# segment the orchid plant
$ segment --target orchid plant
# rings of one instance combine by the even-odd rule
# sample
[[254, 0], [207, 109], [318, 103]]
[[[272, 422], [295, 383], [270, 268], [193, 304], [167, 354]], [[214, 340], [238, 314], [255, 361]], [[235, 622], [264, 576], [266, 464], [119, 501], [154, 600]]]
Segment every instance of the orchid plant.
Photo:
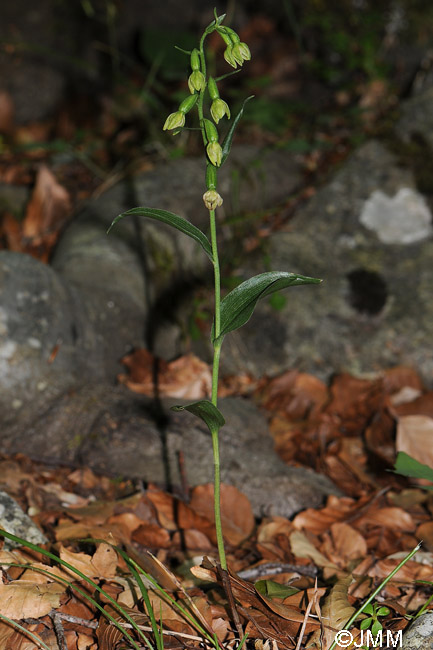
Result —
[[283, 271], [265, 272], [243, 282], [221, 299], [221, 279], [217, 240], [216, 211], [224, 201], [218, 191], [218, 171], [226, 161], [230, 151], [235, 130], [242, 116], [248, 97], [232, 121], [222, 141], [218, 129], [221, 120], [231, 120], [231, 112], [227, 102], [220, 97], [218, 83], [228, 75], [217, 78], [208, 75], [204, 45], [207, 37], [216, 31], [225, 43], [224, 59], [234, 69], [250, 60], [251, 56], [248, 45], [242, 42], [236, 31], [222, 24], [226, 15], [218, 16], [215, 10], [215, 18], [205, 29], [197, 47], [190, 51], [180, 50], [189, 57], [191, 71], [187, 80], [189, 94], [180, 104], [177, 110], [168, 116], [162, 129], [178, 134], [185, 127], [186, 119], [195, 109], [206, 155], [205, 190], [203, 197], [205, 208], [209, 211], [210, 237], [186, 219], [168, 211], [150, 207], [139, 207], [126, 211], [115, 218], [109, 229], [121, 219], [127, 216], [147, 217], [170, 225], [193, 239], [201, 246], [213, 266], [214, 276], [214, 319], [211, 334], [213, 349], [212, 389], [210, 399], [173, 407], [174, 410], [190, 412], [205, 422], [211, 434], [214, 460], [214, 507], [216, 534], [220, 565], [223, 570], [227, 568], [221, 520], [219, 431], [226, 422], [218, 407], [218, 382], [221, 348], [226, 335], [242, 326], [250, 319], [258, 300], [287, 287], [318, 283], [322, 280]]

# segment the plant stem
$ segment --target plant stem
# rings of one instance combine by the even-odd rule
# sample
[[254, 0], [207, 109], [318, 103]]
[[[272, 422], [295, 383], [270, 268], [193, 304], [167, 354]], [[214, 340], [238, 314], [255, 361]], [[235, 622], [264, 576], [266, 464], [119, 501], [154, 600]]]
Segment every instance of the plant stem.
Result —
[[[220, 271], [216, 232], [216, 225], [215, 210], [210, 210], [210, 219], [211, 241], [214, 271], [215, 299], [215, 313], [214, 332], [215, 336], [212, 381], [212, 403], [217, 407], [218, 391], [218, 380], [221, 343], [219, 339], [220, 333], [220, 304], [221, 300], [220, 287]], [[214, 502], [215, 524], [218, 550], [220, 562], [222, 569], [227, 570], [227, 565], [224, 546], [221, 517], [220, 478], [220, 466], [219, 441], [218, 430], [212, 433], [212, 438], [214, 462]]]
[[[212, 254], [214, 271], [215, 312], [214, 329], [214, 349], [212, 379], [212, 393], [211, 400], [215, 407], [217, 406], [218, 392], [218, 380], [221, 343], [218, 339], [220, 335], [220, 304], [221, 300], [220, 283], [220, 269], [217, 242], [215, 210], [210, 210], [210, 227]], [[212, 434], [212, 439], [214, 463], [214, 506], [216, 537], [220, 564], [223, 570], [227, 571], [227, 566], [221, 521], [220, 472], [219, 435], [216, 429]], [[201, 90], [197, 105], [200, 125], [204, 144], [207, 145], [207, 138], [204, 126], [204, 116], [203, 107], [205, 90]], [[206, 31], [200, 40], [199, 51], [201, 71], [206, 79], [206, 60], [204, 52], [204, 41], [208, 33]]]

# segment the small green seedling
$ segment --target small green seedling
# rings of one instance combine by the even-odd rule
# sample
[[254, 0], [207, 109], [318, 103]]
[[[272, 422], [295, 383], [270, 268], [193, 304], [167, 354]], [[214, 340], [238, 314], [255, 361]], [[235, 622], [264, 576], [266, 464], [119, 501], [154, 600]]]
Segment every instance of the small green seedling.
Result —
[[375, 636], [383, 629], [383, 625], [379, 618], [387, 616], [390, 612], [389, 608], [382, 606], [375, 602], [376, 603], [370, 603], [363, 608], [363, 613], [369, 616], [363, 620], [360, 625], [360, 629], [363, 630], [371, 629], [372, 634]]
[[215, 210], [224, 202], [218, 191], [218, 171], [229, 155], [235, 130], [242, 116], [248, 97], [228, 128], [224, 139], [220, 138], [218, 127], [221, 121], [231, 119], [231, 111], [225, 100], [220, 97], [218, 82], [226, 76], [215, 79], [208, 75], [204, 45], [206, 38], [215, 31], [225, 43], [224, 59], [235, 70], [251, 58], [250, 50], [233, 29], [223, 25], [224, 15], [218, 16], [215, 10], [215, 18], [204, 31], [197, 47], [189, 51], [181, 50], [189, 59], [191, 71], [187, 79], [189, 94], [166, 119], [163, 128], [176, 134], [185, 128], [186, 118], [196, 112], [206, 157], [204, 204], [209, 213], [210, 225], [210, 240], [204, 232], [182, 217], [164, 210], [148, 207], [137, 207], [123, 213], [115, 218], [110, 228], [125, 216], [137, 216], [150, 218], [170, 225], [193, 239], [201, 246], [213, 266], [215, 299], [214, 318], [211, 336], [214, 351], [211, 399], [172, 408], [179, 411], [186, 410], [203, 420], [211, 433], [214, 459], [214, 505], [216, 534], [219, 557], [222, 570], [227, 568], [223, 539], [220, 508], [220, 476], [219, 431], [225, 423], [224, 418], [217, 406], [219, 365], [222, 344], [225, 336], [244, 325], [250, 318], [258, 301], [288, 287], [319, 283], [321, 280], [284, 271], [266, 272], [246, 280], [231, 291], [221, 300], [221, 283], [217, 239]]

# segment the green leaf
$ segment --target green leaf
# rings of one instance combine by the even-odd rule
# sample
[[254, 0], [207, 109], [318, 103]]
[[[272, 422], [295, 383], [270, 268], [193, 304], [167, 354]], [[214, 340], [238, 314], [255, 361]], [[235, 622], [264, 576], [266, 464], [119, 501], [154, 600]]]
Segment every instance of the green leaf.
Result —
[[247, 102], [252, 99], [255, 95], [252, 95], [245, 99], [240, 110], [234, 119], [229, 130], [226, 135], [223, 142], [222, 147], [222, 159], [221, 166], [223, 165], [228, 156], [230, 152], [233, 136], [236, 128], [243, 114], [244, 108]]
[[[221, 303], [220, 320], [220, 340], [228, 333], [237, 329], [244, 325], [250, 318], [259, 299], [290, 286], [321, 283], [320, 279], [313, 278], [287, 272], [267, 272], [253, 277], [240, 284], [228, 294], [224, 298]], [[212, 338], [214, 338], [214, 329], [212, 332]]]
[[368, 614], [372, 615], [374, 613], [374, 609], [372, 604], [370, 603], [368, 603], [362, 610], [364, 614]]
[[212, 262], [212, 254], [211, 245], [205, 234], [198, 228], [182, 217], [171, 212], [159, 209], [143, 207], [136, 207], [125, 212], [119, 215], [114, 219], [107, 232], [109, 233], [113, 227], [118, 221], [127, 216], [134, 216], [147, 217], [164, 223], [172, 226], [181, 232], [187, 235], [199, 243]]
[[275, 582], [276, 581], [263, 579], [258, 581], [254, 585], [255, 589], [262, 595], [267, 597], [272, 598], [278, 597], [283, 599], [288, 597], [299, 591], [297, 588]]
[[363, 620], [360, 624], [360, 628], [361, 630], [365, 630], [369, 628], [373, 620], [371, 617]]
[[[433, 469], [426, 465], [421, 463], [404, 452], [399, 452], [397, 456], [394, 468], [394, 472], [408, 477], [426, 479], [433, 482]], [[426, 489], [433, 489], [433, 486], [421, 486]]]
[[388, 607], [382, 606], [376, 611], [377, 616], [386, 616], [390, 614], [390, 611]]
[[225, 424], [225, 420], [222, 414], [214, 404], [208, 400], [203, 400], [186, 405], [179, 405], [170, 407], [174, 411], [180, 411], [187, 410], [205, 422], [211, 433], [211, 434], [218, 433], [219, 429]]
[[383, 629], [383, 625], [379, 622], [381, 621], [375, 620], [371, 628], [371, 633], [372, 631], [373, 636], [375, 636]]

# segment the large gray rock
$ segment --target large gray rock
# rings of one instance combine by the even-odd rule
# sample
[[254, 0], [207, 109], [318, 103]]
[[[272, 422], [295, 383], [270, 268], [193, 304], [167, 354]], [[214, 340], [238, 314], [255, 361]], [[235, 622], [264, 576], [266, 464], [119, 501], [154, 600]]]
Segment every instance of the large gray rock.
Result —
[[433, 151], [433, 117], [431, 108], [433, 100], [433, 85], [421, 93], [405, 101], [401, 107], [401, 115], [395, 127], [396, 134], [405, 142], [409, 142], [414, 137], [423, 139]]
[[[87, 271], [88, 282], [85, 287], [64, 278], [50, 267], [27, 255], [2, 251], [0, 255], [0, 410], [2, 427], [14, 422], [24, 422], [47, 408], [55, 399], [86, 381], [114, 381], [121, 368], [120, 358], [133, 347], [143, 343], [143, 324], [145, 316], [144, 294], [140, 294], [139, 281], [135, 281], [130, 268], [127, 277], [132, 288], [128, 294], [125, 276], [117, 272], [120, 257], [106, 251], [105, 264], [99, 260], [106, 277], [107, 287], [97, 286], [97, 264], [92, 275], [85, 265], [88, 258], [84, 256], [76, 261]], [[134, 278], [141, 277], [138, 268]]]
[[433, 650], [433, 612], [427, 611], [421, 616], [413, 621], [408, 627], [403, 636], [403, 642], [401, 646], [403, 650]]
[[[89, 466], [96, 470], [116, 476], [133, 477], [162, 484], [179, 485], [178, 451], [184, 451], [186, 477], [191, 486], [213, 481], [213, 462], [211, 438], [205, 424], [187, 412], [175, 413], [168, 410], [156, 410], [152, 399], [137, 396], [121, 387], [98, 384], [86, 386], [55, 401], [35, 418], [29, 418], [25, 428], [13, 426], [4, 429], [0, 444], [1, 451], [10, 453], [25, 449], [30, 456], [39, 460]], [[289, 516], [304, 508], [319, 506], [327, 495], [338, 491], [327, 478], [307, 469], [289, 467], [276, 455], [265, 419], [253, 404], [238, 398], [221, 400], [220, 406], [227, 423], [220, 433], [222, 480], [237, 487], [249, 497], [256, 515], [270, 514]]]
[[332, 373], [345, 370], [353, 373], [368, 372], [402, 363], [416, 365], [429, 383], [433, 374], [433, 303], [430, 296], [433, 274], [433, 245], [430, 210], [427, 201], [417, 192], [411, 172], [399, 166], [393, 155], [377, 141], [371, 141], [356, 152], [335, 176], [292, 220], [288, 231], [275, 234], [270, 239], [270, 258], [274, 269], [291, 271], [322, 278], [324, 284], [290, 289], [286, 291], [287, 305], [277, 313], [265, 300], [243, 331], [228, 336], [223, 347], [223, 366], [226, 371], [250, 370], [256, 374], [279, 372], [289, 367], [310, 371], [325, 379]]

